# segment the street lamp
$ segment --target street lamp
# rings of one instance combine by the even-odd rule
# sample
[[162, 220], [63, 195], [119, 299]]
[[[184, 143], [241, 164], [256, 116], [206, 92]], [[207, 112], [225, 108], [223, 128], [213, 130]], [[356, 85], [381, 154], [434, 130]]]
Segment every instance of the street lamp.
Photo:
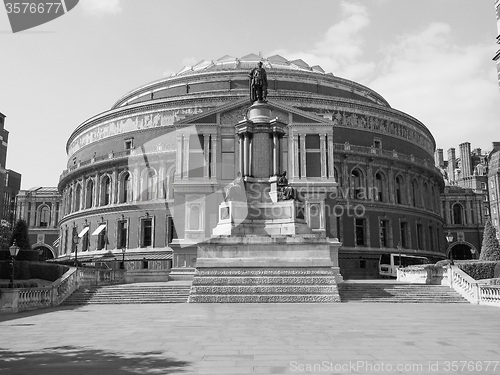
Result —
[[399, 268], [401, 268], [401, 259], [402, 245], [400, 241], [397, 246], [399, 253]]
[[73, 242], [75, 246], [75, 258], [74, 263], [76, 268], [78, 266], [78, 262], [77, 258], [78, 254], [78, 245], [80, 238], [79, 239], [78, 235], [74, 235], [73, 240]]
[[[453, 235], [452, 235], [450, 230], [448, 230], [448, 234], [446, 235], [446, 239], [448, 243], [448, 247], [450, 247], [451, 243], [453, 242]], [[453, 253], [451, 249], [451, 248], [449, 249], [450, 253], [450, 264], [454, 266]]]
[[9, 285], [9, 288], [13, 288], [14, 282], [14, 266], [15, 258], [18, 254], [20, 248], [17, 245], [16, 241], [14, 240], [13, 244], [9, 248], [10, 253], [11, 257], [11, 261], [10, 263], [11, 269], [11, 273]]

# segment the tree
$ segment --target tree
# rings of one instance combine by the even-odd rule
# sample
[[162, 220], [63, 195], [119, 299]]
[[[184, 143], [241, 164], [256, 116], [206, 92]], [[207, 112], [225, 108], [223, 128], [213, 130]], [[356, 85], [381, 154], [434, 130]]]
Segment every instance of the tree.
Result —
[[9, 223], [5, 220], [1, 220], [0, 225], [0, 251], [3, 250], [8, 250], [10, 242], [10, 240], [12, 236], [12, 231], [10, 223]]
[[489, 261], [500, 261], [500, 246], [496, 234], [496, 230], [491, 223], [491, 219], [487, 219], [484, 229], [482, 246], [480, 256], [480, 260]]
[[28, 227], [26, 221], [21, 219], [16, 222], [12, 232], [12, 236], [10, 241], [9, 246], [11, 246], [15, 240], [18, 247], [22, 250], [31, 250], [31, 246], [28, 235]]

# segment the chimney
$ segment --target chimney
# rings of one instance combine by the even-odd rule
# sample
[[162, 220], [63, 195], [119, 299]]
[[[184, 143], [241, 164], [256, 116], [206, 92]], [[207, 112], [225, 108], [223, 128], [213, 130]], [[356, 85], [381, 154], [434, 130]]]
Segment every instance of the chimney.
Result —
[[435, 166], [439, 168], [445, 167], [444, 166], [444, 162], [443, 149], [436, 149], [435, 154], [434, 152]]
[[455, 148], [451, 148], [447, 150], [448, 158], [448, 179], [450, 180], [454, 180], [456, 164]]
[[461, 144], [460, 145], [460, 154], [461, 162], [462, 178], [466, 177], [470, 177], [472, 175], [471, 162], [471, 151], [470, 144], [469, 142], [465, 142]]
[[500, 142], [494, 142], [493, 141], [492, 146], [493, 151], [499, 151], [500, 149]]

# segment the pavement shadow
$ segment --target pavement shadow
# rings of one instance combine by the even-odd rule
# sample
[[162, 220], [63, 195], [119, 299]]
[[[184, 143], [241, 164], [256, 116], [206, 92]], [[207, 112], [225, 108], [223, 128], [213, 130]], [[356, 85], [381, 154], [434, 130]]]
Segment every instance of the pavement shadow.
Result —
[[40, 375], [103, 375], [162, 374], [183, 373], [189, 362], [175, 360], [166, 357], [163, 352], [121, 353], [70, 346], [63, 346], [35, 351], [16, 352], [0, 349], [0, 374], [17, 375], [35, 374]]

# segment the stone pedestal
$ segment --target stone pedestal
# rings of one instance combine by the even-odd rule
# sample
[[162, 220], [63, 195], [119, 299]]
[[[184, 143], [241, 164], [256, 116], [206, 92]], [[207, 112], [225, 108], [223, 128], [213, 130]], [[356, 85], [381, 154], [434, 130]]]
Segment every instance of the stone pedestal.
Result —
[[277, 176], [282, 169], [279, 163], [279, 139], [284, 134], [286, 125], [270, 118], [271, 108], [265, 103], [256, 103], [248, 109], [248, 118], [235, 125], [240, 138], [242, 179], [237, 184], [238, 193], [233, 195], [235, 199], [219, 204], [218, 225], [214, 228], [210, 241], [198, 246], [196, 269], [188, 302], [340, 302], [336, 283], [341, 280], [338, 264], [338, 241], [325, 238], [324, 233], [314, 233], [305, 221], [304, 203], [298, 200], [280, 201], [277, 186]]

